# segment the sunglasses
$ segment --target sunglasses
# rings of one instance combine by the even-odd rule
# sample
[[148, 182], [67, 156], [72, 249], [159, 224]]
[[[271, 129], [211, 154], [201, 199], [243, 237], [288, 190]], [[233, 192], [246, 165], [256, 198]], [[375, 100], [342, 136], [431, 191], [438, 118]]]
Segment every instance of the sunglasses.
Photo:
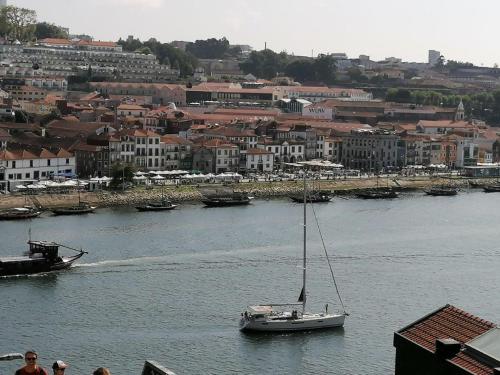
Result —
[[28, 361], [34, 361], [38, 359], [35, 357], [26, 357], [25, 360]]

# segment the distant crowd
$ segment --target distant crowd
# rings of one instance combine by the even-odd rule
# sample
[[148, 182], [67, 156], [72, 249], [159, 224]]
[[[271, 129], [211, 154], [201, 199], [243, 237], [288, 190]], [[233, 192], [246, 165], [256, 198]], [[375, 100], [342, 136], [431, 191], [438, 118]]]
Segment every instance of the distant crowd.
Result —
[[[26, 365], [16, 371], [14, 375], [49, 375], [46, 369], [38, 365], [37, 361], [38, 359], [38, 354], [34, 351], [27, 351], [24, 356], [24, 358]], [[52, 364], [53, 375], [64, 375], [66, 369], [70, 366], [61, 360], [57, 360]], [[110, 371], [106, 368], [100, 367], [94, 371], [92, 375], [111, 375]]]

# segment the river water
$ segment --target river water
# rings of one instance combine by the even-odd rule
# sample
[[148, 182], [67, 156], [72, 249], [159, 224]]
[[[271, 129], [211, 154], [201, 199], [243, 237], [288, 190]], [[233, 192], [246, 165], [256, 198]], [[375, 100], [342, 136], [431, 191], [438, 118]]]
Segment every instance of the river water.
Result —
[[[184, 205], [175, 211], [160, 213], [139, 213], [131, 209], [103, 209], [92, 215], [77, 217], [43, 217], [30, 222], [0, 222], [0, 255], [15, 255], [24, 252], [30, 226], [33, 239], [53, 240], [90, 251], [75, 268], [58, 274], [0, 279], [0, 353], [21, 352], [34, 347], [40, 354], [40, 362], [47, 368], [57, 358], [70, 363], [68, 374], [89, 374], [97, 367], [108, 366], [114, 375], [140, 375], [144, 359], [153, 359], [180, 374], [385, 374], [394, 372], [393, 332], [448, 302], [494, 322], [500, 322], [500, 302], [498, 288], [500, 277], [500, 194], [461, 192], [457, 197], [428, 197], [418, 193], [403, 195], [400, 199], [373, 201], [337, 198], [331, 203], [314, 205], [333, 264], [346, 309], [350, 314], [343, 329], [310, 333], [248, 335], [238, 332], [238, 317], [248, 304], [296, 301], [301, 289], [302, 206], [285, 200], [257, 200], [247, 207], [205, 208], [200, 205]], [[327, 301], [331, 308], [338, 304], [314, 221], [309, 210], [309, 299], [311, 310], [321, 310]], [[0, 374], [11, 374], [23, 361], [0, 362]]]

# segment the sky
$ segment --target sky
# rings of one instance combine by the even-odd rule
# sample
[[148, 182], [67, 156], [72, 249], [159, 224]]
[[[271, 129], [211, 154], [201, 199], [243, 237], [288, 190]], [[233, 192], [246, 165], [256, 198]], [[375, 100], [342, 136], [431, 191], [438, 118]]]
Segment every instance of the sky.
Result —
[[8, 4], [37, 10], [39, 21], [45, 21], [69, 28], [71, 33], [92, 35], [96, 40], [116, 40], [132, 35], [143, 40], [153, 37], [163, 42], [226, 37], [233, 44], [248, 44], [261, 51], [267, 41], [267, 47], [277, 52], [284, 51], [298, 55], [307, 55], [323, 53], [344, 52], [352, 59], [362, 54], [369, 55], [373, 61], [392, 56], [401, 58], [405, 61], [427, 62], [428, 49], [438, 50], [447, 59], [472, 62], [478, 65], [491, 66], [496, 63], [500, 64], [500, 50], [497, 43], [500, 27], [497, 18], [500, 13], [500, 1], [496, 0], [356, 0], [183, 0], [179, 1], [167, 0], [7, 0]]

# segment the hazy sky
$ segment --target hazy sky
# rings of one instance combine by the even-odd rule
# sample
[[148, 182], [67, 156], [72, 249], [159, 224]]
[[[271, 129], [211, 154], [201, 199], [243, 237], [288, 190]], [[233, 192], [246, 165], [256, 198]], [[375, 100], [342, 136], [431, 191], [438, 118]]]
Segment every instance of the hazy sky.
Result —
[[391, 56], [400, 57], [408, 61], [426, 61], [428, 49], [437, 49], [448, 59], [467, 61], [486, 66], [500, 63], [500, 51], [498, 47], [500, 0], [360, 0], [356, 1], [342, 0], [153, 0], [8, 0], [8, 4], [36, 9], [39, 19], [70, 28], [71, 33], [87, 33], [101, 40], [114, 40], [131, 35], [144, 39], [154, 37], [161, 41], [205, 39], [211, 37], [220, 38], [224, 36], [233, 44], [250, 44], [256, 49], [263, 49], [266, 41], [268, 47], [277, 52], [284, 50], [303, 55], [333, 52], [345, 52], [352, 58], [364, 53], [376, 60]]

